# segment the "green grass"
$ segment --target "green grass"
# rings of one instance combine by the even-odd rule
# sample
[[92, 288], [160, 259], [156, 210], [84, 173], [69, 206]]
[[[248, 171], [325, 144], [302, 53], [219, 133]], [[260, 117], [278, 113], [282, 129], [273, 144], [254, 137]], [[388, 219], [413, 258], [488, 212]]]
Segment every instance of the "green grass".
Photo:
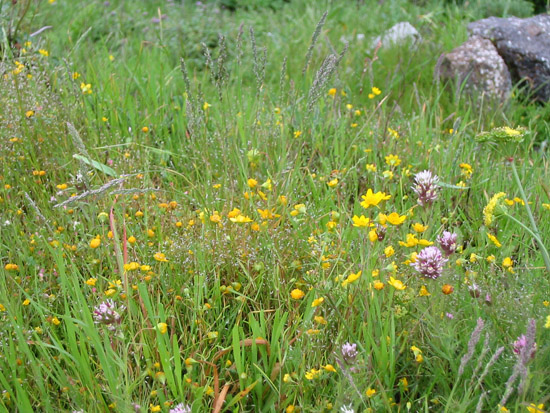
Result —
[[[549, 275], [543, 255], [550, 235], [550, 193], [547, 150], [548, 106], [528, 102], [518, 89], [508, 105], [476, 106], [469, 97], [433, 80], [433, 69], [440, 55], [467, 39], [466, 24], [485, 15], [489, 1], [462, 6], [425, 1], [345, 2], [315, 1], [223, 3], [236, 8], [229, 11], [212, 2], [202, 6], [178, 2], [64, 1], [33, 3], [23, 16], [25, 3], [0, 2], [2, 21], [0, 73], [0, 411], [135, 411], [168, 411], [183, 402], [194, 411], [340, 411], [345, 405], [356, 411], [476, 411], [496, 411], [519, 359], [524, 356], [527, 374], [521, 392], [515, 384], [505, 406], [511, 411], [526, 411], [530, 404], [550, 404]], [[437, 280], [423, 278], [410, 263], [423, 245], [404, 246], [408, 233], [434, 243], [445, 230], [458, 234], [457, 248]], [[413, 22], [424, 38], [417, 47], [397, 46], [373, 53], [368, 40], [402, 20]], [[427, 169], [441, 178], [438, 199], [430, 206], [421, 207], [413, 190], [414, 175]], [[477, 142], [477, 134], [504, 126], [528, 128], [523, 142], [493, 145]], [[535, 357], [514, 354], [512, 343], [528, 330], [528, 319], [536, 320]], [[94, 309], [109, 298], [117, 305], [121, 320], [109, 326], [96, 322]], [[486, 324], [462, 375], [458, 371], [479, 318]], [[392, 197], [366, 209], [360, 204], [368, 188]], [[490, 226], [484, 224], [484, 208], [496, 193], [504, 191]], [[325, 9], [328, 13], [304, 73], [310, 40]], [[330, 78], [317, 72], [345, 49]], [[347, 342], [357, 344], [356, 360], [345, 359], [340, 349]], [[394, 212], [406, 217], [400, 226], [385, 222], [382, 215]], [[363, 215], [376, 224], [373, 228], [353, 226], [353, 217]], [[500, 346], [505, 349], [493, 365], [488, 362]], [[414, 233], [414, 222], [428, 226], [424, 233]], [[53, 26], [30, 39], [29, 34], [45, 26]], [[498, 248], [486, 234], [497, 236]]]

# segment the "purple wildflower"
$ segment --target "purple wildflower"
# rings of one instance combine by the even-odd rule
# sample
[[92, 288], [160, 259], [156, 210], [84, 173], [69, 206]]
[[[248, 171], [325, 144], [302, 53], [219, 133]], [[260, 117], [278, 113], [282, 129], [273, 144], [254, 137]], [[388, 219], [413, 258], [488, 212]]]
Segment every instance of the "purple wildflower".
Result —
[[437, 247], [431, 246], [425, 248], [417, 255], [416, 260], [413, 264], [416, 270], [422, 274], [426, 278], [436, 279], [440, 277], [442, 273], [444, 265], [448, 260], [442, 256], [441, 251]]
[[[513, 352], [517, 355], [519, 356], [527, 345], [527, 340], [526, 336], [522, 334], [513, 344]], [[532, 359], [534, 358], [537, 346], [536, 347], [536, 343], [534, 343], [529, 358]]]
[[357, 347], [356, 343], [352, 344], [348, 342], [347, 342], [343, 345], [342, 346], [341, 351], [345, 362], [349, 364], [353, 364], [355, 361], [358, 354]]
[[437, 175], [433, 175], [428, 169], [424, 171], [420, 172], [415, 175], [415, 184], [412, 188], [414, 192], [418, 195], [418, 201], [417, 201], [420, 206], [424, 206], [433, 203], [437, 199], [439, 187], [436, 185], [439, 181], [439, 177]]
[[179, 404], [174, 407], [175, 408], [170, 409], [169, 413], [191, 413], [191, 407], [182, 403]]
[[446, 256], [448, 256], [454, 253], [456, 249], [457, 245], [456, 243], [457, 239], [457, 233], [452, 233], [448, 231], [444, 231], [437, 239], [437, 240]]
[[124, 311], [125, 307], [122, 305], [119, 307], [115, 304], [113, 300], [108, 299], [99, 305], [95, 307], [93, 313], [95, 321], [99, 324], [103, 324], [107, 326], [109, 330], [114, 331], [116, 328], [116, 324], [119, 324], [121, 320], [121, 316], [120, 313]]

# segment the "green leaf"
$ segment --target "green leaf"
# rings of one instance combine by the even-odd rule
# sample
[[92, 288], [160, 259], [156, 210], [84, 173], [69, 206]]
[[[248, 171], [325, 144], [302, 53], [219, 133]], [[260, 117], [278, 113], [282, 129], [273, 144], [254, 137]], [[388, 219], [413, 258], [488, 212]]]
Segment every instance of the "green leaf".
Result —
[[85, 163], [90, 166], [102, 172], [107, 175], [117, 178], [120, 176], [111, 168], [101, 163], [78, 154], [73, 154], [73, 158], [74, 158]]

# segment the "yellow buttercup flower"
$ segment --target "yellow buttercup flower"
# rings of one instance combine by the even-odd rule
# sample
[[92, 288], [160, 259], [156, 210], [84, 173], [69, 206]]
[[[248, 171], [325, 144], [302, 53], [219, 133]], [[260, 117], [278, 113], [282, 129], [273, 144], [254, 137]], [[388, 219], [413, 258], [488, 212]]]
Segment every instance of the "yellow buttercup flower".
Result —
[[362, 207], [366, 209], [370, 207], [371, 206], [377, 206], [381, 201], [390, 199], [392, 195], [388, 195], [383, 192], [379, 192], [375, 193], [371, 190], [373, 189], [368, 189], [366, 194], [362, 196], [363, 201], [360, 203]]
[[305, 293], [300, 289], [295, 289], [291, 291], [291, 297], [296, 300], [298, 300], [302, 299], [305, 295]]
[[396, 226], [400, 225], [406, 220], [407, 216], [405, 215], [401, 216], [397, 213], [396, 212], [392, 212], [392, 213], [386, 216], [386, 220], [391, 224]]
[[353, 221], [353, 226], [358, 227], [368, 227], [373, 226], [373, 225], [368, 217], [367, 219], [364, 215], [362, 215], [359, 217], [356, 215], [354, 215], [352, 219]]
[[396, 289], [399, 290], [403, 290], [407, 287], [403, 284], [403, 282], [399, 280], [394, 278], [395, 277], [390, 277], [390, 280], [387, 282]]

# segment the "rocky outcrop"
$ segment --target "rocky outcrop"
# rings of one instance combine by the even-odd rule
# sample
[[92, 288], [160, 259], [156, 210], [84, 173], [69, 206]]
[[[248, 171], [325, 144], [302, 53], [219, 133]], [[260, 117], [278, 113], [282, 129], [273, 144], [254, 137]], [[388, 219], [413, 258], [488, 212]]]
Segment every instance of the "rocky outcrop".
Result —
[[493, 17], [473, 22], [467, 27], [471, 36], [477, 36], [491, 41], [500, 55], [504, 60], [514, 81], [527, 81], [536, 99], [546, 102], [550, 101], [550, 15], [540, 15], [529, 18], [523, 19], [514, 17], [508, 18], [499, 18]]
[[371, 47], [373, 49], [379, 46], [379, 43], [382, 48], [387, 48], [393, 45], [398, 45], [403, 43], [409, 41], [415, 44], [421, 40], [421, 36], [414, 26], [413, 26], [408, 22], [399, 22], [387, 30], [381, 35], [372, 40]]
[[463, 44], [452, 51], [442, 56], [439, 63], [437, 71], [437, 75], [443, 79], [454, 80], [458, 81], [458, 91], [463, 89], [469, 92], [473, 92], [478, 95], [483, 95], [501, 101], [507, 98], [512, 86], [510, 73], [504, 61], [491, 41], [480, 37], [475, 36], [471, 38]]

